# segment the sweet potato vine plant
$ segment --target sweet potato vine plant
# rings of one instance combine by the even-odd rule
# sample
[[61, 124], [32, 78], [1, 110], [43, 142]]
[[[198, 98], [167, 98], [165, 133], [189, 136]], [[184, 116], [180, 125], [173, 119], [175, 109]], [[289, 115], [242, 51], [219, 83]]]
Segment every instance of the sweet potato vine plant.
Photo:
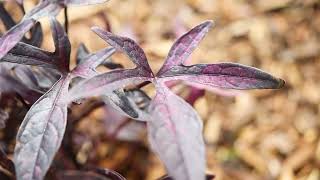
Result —
[[[159, 157], [164, 164], [170, 177], [174, 179], [195, 180], [205, 179], [205, 145], [202, 135], [202, 122], [193, 108], [180, 97], [175, 94], [166, 86], [166, 82], [179, 80], [210, 87], [228, 89], [278, 89], [284, 85], [284, 81], [258, 69], [234, 63], [204, 64], [186, 65], [184, 63], [212, 26], [213, 21], [206, 21], [196, 26], [175, 41], [161, 69], [156, 74], [151, 70], [146, 55], [139, 45], [131, 39], [113, 34], [98, 27], [92, 27], [93, 31], [111, 46], [92, 54], [80, 53], [78, 57], [78, 65], [70, 71], [69, 67], [71, 47], [67, 34], [55, 17], [60, 10], [69, 5], [84, 5], [104, 2], [106, 0], [42, 0], [36, 7], [25, 15], [21, 22], [16, 25], [2, 8], [1, 20], [9, 30], [0, 38], [0, 92], [16, 92], [26, 104], [32, 105], [23, 120], [16, 137], [16, 144], [14, 154], [15, 175], [17, 179], [26, 180], [44, 178], [56, 153], [60, 146], [66, 129], [68, 109], [69, 104], [81, 103], [84, 99], [94, 96], [103, 96], [116, 109], [132, 118], [146, 123], [148, 131], [148, 137], [151, 148]], [[137, 67], [130, 69], [117, 68], [105, 73], [99, 73], [94, 69], [105, 62], [116, 51], [120, 51], [126, 54]], [[147, 82], [155, 85], [156, 95], [151, 100], [140, 90], [142, 98], [148, 101], [147, 105], [143, 108], [139, 107], [133, 98], [123, 90], [127, 85], [139, 87]], [[55, 51], [49, 52], [39, 48], [42, 40], [41, 28], [37, 20], [44, 16], [48, 16], [50, 21], [54, 39]], [[54, 79], [52, 83], [46, 84], [47, 88], [40, 86], [38, 72], [28, 66], [22, 65], [32, 65], [36, 68], [47, 70], [42, 74], [60, 78]], [[26, 39], [23, 35], [31, 29], [31, 40]], [[124, 179], [115, 171], [111, 179]], [[15, 76], [10, 73], [14, 66]], [[10, 63], [17, 63], [16, 67]]]

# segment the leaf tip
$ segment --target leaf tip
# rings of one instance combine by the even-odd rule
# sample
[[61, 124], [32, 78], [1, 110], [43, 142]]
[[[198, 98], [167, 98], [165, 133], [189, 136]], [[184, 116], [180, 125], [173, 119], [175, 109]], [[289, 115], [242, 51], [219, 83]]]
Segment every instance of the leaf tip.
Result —
[[104, 31], [104, 29], [101, 29], [103, 28], [97, 26], [93, 26], [92, 28], [91, 26], [91, 30], [97, 34], [99, 35], [103, 32], [110, 33], [108, 31]]
[[101, 28], [97, 26], [93, 26], [92, 28], [91, 26], [91, 30], [95, 32], [96, 31], [100, 29], [101, 29]]
[[215, 24], [215, 21], [211, 20], [207, 20], [202, 23], [200, 24], [203, 25], [205, 28], [206, 26], [208, 30], [212, 28]]

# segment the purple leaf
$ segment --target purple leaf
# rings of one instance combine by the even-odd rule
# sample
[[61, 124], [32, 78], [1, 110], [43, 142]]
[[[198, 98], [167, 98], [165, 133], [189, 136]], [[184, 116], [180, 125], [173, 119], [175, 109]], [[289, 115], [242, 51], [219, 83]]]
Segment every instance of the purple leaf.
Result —
[[[0, 38], [0, 59], [8, 53], [23, 37], [25, 33], [29, 31], [32, 27], [40, 18], [45, 17], [54, 17], [58, 15], [62, 8], [69, 4], [72, 5], [86, 5], [99, 3], [106, 2], [106, 0], [53, 0], [55, 1], [47, 0], [42, 0], [31, 10], [24, 16], [20, 23], [15, 26], [8, 31]], [[66, 47], [69, 45], [65, 43]], [[58, 46], [62, 48], [64, 47], [62, 46]], [[68, 51], [68, 47], [66, 50]]]
[[111, 93], [115, 90], [123, 87], [127, 85], [133, 85], [138, 84], [145, 81], [149, 81], [152, 79], [137, 67], [136, 69], [116, 70], [95, 76], [78, 84], [72, 88], [69, 92], [68, 96], [68, 101], [73, 101], [82, 98], [104, 95]]
[[85, 59], [73, 69], [71, 73], [76, 76], [79, 76], [85, 78], [90, 78], [99, 74], [98, 73], [95, 68], [108, 58], [115, 52], [115, 49], [113, 48], [106, 48], [104, 49], [99, 51], [93, 54], [88, 55]]
[[[89, 54], [89, 52], [84, 45], [81, 45], [78, 50], [77, 55], [77, 59], [79, 63], [72, 71], [71, 73], [75, 76], [79, 76], [83, 78], [91, 78], [99, 74], [95, 71], [96, 67], [102, 63], [105, 59], [109, 57], [115, 52], [115, 48], [107, 48], [100, 51], [94, 54]], [[142, 120], [143, 117], [145, 117], [145, 113], [138, 108], [138, 107], [132, 99], [126, 96], [125, 92], [122, 90], [116, 90], [111, 93], [109, 91], [105, 97], [104, 95], [105, 102], [109, 104], [119, 111], [128, 116], [132, 118], [138, 119]]]
[[1, 62], [2, 61], [14, 63], [30, 65], [34, 65], [43, 67], [52, 68], [57, 68], [56, 62], [53, 61], [52, 54], [51, 52], [48, 52], [33, 46], [23, 43], [20, 42], [3, 57], [0, 61]]
[[48, 1], [40, 1], [40, 3], [36, 6], [29, 12], [28, 12], [20, 22], [20, 23], [16, 25], [13, 27], [3, 35], [0, 39], [0, 59], [8, 53], [24, 36], [25, 32], [26, 33], [35, 25], [36, 21], [45, 16], [56, 16], [61, 9], [61, 5], [55, 3], [51, 3]]
[[23, 37], [25, 33], [29, 31], [36, 22], [35, 20], [31, 19], [27, 19], [16, 25], [4, 34], [0, 39], [0, 59], [6, 55]]
[[55, 18], [50, 18], [51, 27], [55, 46], [55, 53], [48, 52], [39, 48], [23, 43], [19, 43], [5, 55], [2, 59], [3, 61], [22, 64], [33, 65], [51, 68], [55, 68], [59, 70], [64, 73], [69, 71], [69, 63], [71, 47], [68, 37], [59, 23]]
[[59, 61], [59, 70], [62, 72], [69, 72], [69, 65], [71, 49], [71, 45], [67, 35], [63, 28], [58, 21], [54, 18], [50, 18], [50, 23], [54, 40], [55, 50], [55, 52], [54, 52], [57, 57], [57, 58]]
[[31, 107], [24, 119], [19, 129], [17, 136], [17, 142], [14, 154], [14, 161], [18, 180], [31, 179], [43, 179], [53, 159], [55, 154], [59, 148], [65, 131], [67, 114], [67, 105], [63, 100], [66, 93], [67, 93], [70, 79], [69, 77], [62, 77], [58, 82]]
[[173, 93], [163, 84], [156, 84], [157, 92], [155, 97], [150, 107], [150, 112], [152, 116], [152, 120], [147, 121], [149, 140], [152, 148], [158, 155], [165, 165], [169, 175], [175, 179], [191, 180], [196, 179], [203, 180], [205, 177], [205, 147], [202, 136], [202, 121], [192, 107], [182, 99]]
[[200, 64], [189, 66], [175, 66], [170, 69], [159, 77], [165, 80], [184, 80], [188, 82], [192, 82], [214, 87], [233, 89], [278, 89], [284, 86], [285, 83], [282, 79], [276, 78], [271, 75], [256, 68], [251, 67], [233, 63], [221, 63], [217, 64]]
[[149, 77], [153, 77], [153, 74], [146, 57], [144, 52], [139, 45], [132, 40], [132, 39], [125, 37], [117, 36], [98, 27], [93, 27], [92, 30], [99, 36], [107, 42], [112, 46], [118, 50], [127, 54], [130, 59], [138, 66], [136, 67], [141, 67], [147, 73], [149, 73]]
[[[83, 78], [91, 78], [94, 76], [98, 75], [98, 72], [96, 72], [95, 68], [109, 57], [114, 53], [115, 49], [113, 48], [107, 48], [100, 51], [94, 54], [87, 54], [89, 53], [87, 49], [86, 49], [84, 45], [83, 45], [79, 47], [78, 51], [77, 58], [80, 64], [75, 67], [72, 71], [71, 73], [75, 76], [79, 76]], [[104, 95], [105, 102], [109, 104], [115, 108], [115, 109], [132, 118], [138, 119], [142, 120], [142, 117], [146, 116], [145, 115], [145, 113], [138, 108], [138, 107], [132, 99], [126, 95], [124, 91], [120, 89], [121, 90], [116, 90], [112, 92], [107, 92], [105, 97]]]
[[[39, 47], [42, 42], [43, 37], [41, 25], [38, 21], [33, 28], [31, 30], [31, 38], [29, 39], [25, 37], [23, 37], [22, 41], [29, 44]], [[9, 29], [16, 25], [15, 21], [13, 19], [6, 9], [5, 10], [4, 6], [2, 2], [0, 5], [0, 18], [7, 29]], [[22, 5], [21, 8], [23, 8]]]
[[164, 64], [159, 71], [157, 75], [158, 76], [160, 76], [174, 66], [181, 65], [184, 63], [193, 51], [195, 49], [206, 34], [213, 25], [213, 21], [206, 21], [198, 25], [190, 30], [190, 31], [186, 33], [176, 40], [169, 52]]
[[76, 6], [80, 5], [78, 6], [82, 5], [80, 6], [84, 5], [88, 5], [99, 4], [104, 3], [110, 0], [62, 0], [65, 5], [70, 6], [76, 5]]

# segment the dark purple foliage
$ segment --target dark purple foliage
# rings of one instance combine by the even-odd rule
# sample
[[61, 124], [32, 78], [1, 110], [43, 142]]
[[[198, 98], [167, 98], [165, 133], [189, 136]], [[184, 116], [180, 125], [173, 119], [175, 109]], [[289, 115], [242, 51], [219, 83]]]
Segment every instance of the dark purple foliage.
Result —
[[[0, 93], [16, 93], [29, 110], [25, 116], [17, 133], [14, 155], [15, 171], [13, 164], [1, 150], [0, 157], [0, 164], [19, 179], [43, 179], [48, 171], [55, 155], [60, 147], [64, 135], [70, 133], [66, 128], [69, 104], [75, 102], [79, 104], [83, 103], [85, 98], [96, 96], [103, 96], [103, 101], [96, 106], [107, 104], [128, 117], [145, 122], [139, 122], [143, 127], [147, 126], [149, 142], [153, 151], [160, 157], [166, 167], [168, 175], [159, 179], [213, 179], [214, 176], [205, 174], [205, 146], [202, 135], [203, 126], [202, 121], [191, 105], [195, 100], [192, 96], [203, 96], [203, 90], [193, 88], [191, 95], [187, 100], [190, 104], [170, 90], [166, 85], [172, 81], [181, 80], [198, 87], [207, 88], [240, 89], [277, 89], [284, 86], [284, 81], [258, 69], [234, 63], [202, 64], [187, 65], [186, 61], [213, 25], [213, 21], [206, 21], [193, 28], [176, 40], [169, 52], [164, 64], [156, 75], [152, 72], [145, 54], [141, 47], [132, 39], [115, 35], [95, 26], [91, 29], [111, 46], [91, 54], [83, 44], [79, 48], [77, 54], [77, 64], [75, 68], [69, 70], [71, 45], [66, 32], [55, 18], [62, 9], [70, 5], [87, 5], [105, 2], [108, 0], [43, 0], [24, 16], [20, 23], [16, 24], [0, 3], [0, 18], [8, 30], [0, 39]], [[84, 171], [64, 171], [58, 174], [57, 179], [102, 179], [122, 180], [126, 179], [116, 172], [106, 169], [95, 169]], [[49, 17], [53, 36], [55, 51], [51, 52], [39, 48], [43, 39], [41, 27], [37, 21], [43, 17]], [[112, 62], [110, 58], [116, 50], [124, 52], [137, 67], [124, 70], [123, 66]], [[156, 88], [156, 96], [152, 99], [139, 88], [151, 82]], [[0, 109], [0, 122], [4, 127], [9, 116], [4, 109]], [[114, 70], [104, 73], [99, 73], [96, 69], [100, 64]], [[128, 122], [124, 117], [119, 126], [113, 129], [111, 136], [116, 137], [122, 123]], [[24, 34], [31, 30], [31, 38], [26, 38]], [[130, 89], [123, 89], [127, 86], [134, 86]], [[82, 114], [88, 114], [91, 108]], [[73, 118], [73, 123], [79, 121]]]
[[[61, 74], [61, 78], [54, 84], [52, 88], [48, 91], [33, 104], [22, 123], [18, 132], [17, 139], [17, 143], [15, 149], [15, 155], [14, 160], [16, 167], [16, 172], [18, 179], [42, 179], [45, 175], [55, 154], [59, 148], [65, 131], [67, 116], [67, 102], [64, 98], [68, 91], [70, 80], [74, 77], [82, 75], [90, 75], [98, 64], [96, 62], [101, 63], [100, 59], [104, 59], [108, 57], [113, 53], [112, 48], [107, 48], [106, 50], [90, 55], [80, 64], [76, 68], [70, 72], [69, 69], [70, 45], [68, 38], [59, 23], [53, 18], [50, 21], [52, 26], [55, 46], [56, 50], [51, 56], [58, 60], [57, 67]], [[29, 84], [35, 84], [36, 82], [35, 77], [29, 77]], [[26, 71], [22, 73], [27, 73], [31, 76], [30, 72]]]
[[183, 64], [202, 39], [212, 25], [212, 21], [206, 21], [192, 29], [177, 40], [172, 47], [164, 64], [155, 77], [148, 64], [147, 59], [142, 49], [131, 39], [114, 35], [99, 28], [95, 27], [93, 29], [97, 34], [115, 48], [127, 54], [136, 65], [136, 68], [132, 69], [117, 70], [99, 75], [84, 81], [71, 89], [69, 93], [69, 101], [92, 96], [104, 95], [127, 85], [135, 85], [144, 81], [149, 81], [155, 84], [157, 93], [148, 109], [149, 115], [144, 119], [139, 119], [147, 121], [149, 139], [152, 149], [158, 154], [160, 158], [165, 164], [170, 175], [175, 179], [205, 179], [205, 148], [202, 136], [202, 121], [190, 105], [170, 91], [165, 85], [165, 81], [178, 80], [184, 80], [203, 85], [221, 88], [240, 89], [276, 89], [280, 88], [284, 85], [284, 81], [258, 69], [242, 65], [231, 63], [209, 64], [199, 64], [188, 66]]

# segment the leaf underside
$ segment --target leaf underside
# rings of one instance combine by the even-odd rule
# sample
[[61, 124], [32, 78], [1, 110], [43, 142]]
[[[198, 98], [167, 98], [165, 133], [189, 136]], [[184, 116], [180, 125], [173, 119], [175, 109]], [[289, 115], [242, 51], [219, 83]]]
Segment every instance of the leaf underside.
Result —
[[16, 168], [16, 172], [18, 180], [43, 179], [53, 159], [55, 154], [60, 146], [65, 131], [67, 116], [67, 104], [62, 100], [68, 89], [69, 80], [67, 77], [63, 77], [45, 94], [31, 107], [24, 119], [19, 129], [17, 136], [17, 142], [14, 154], [14, 161]]
[[194, 109], [181, 98], [172, 93], [165, 85], [157, 85], [157, 93], [151, 105], [150, 112], [152, 117], [151, 121], [147, 121], [149, 140], [152, 148], [159, 156], [162, 161], [165, 165], [168, 172], [174, 179], [183, 179], [188, 180], [199, 179], [204, 179], [205, 175], [205, 147], [202, 136], [202, 122]]

